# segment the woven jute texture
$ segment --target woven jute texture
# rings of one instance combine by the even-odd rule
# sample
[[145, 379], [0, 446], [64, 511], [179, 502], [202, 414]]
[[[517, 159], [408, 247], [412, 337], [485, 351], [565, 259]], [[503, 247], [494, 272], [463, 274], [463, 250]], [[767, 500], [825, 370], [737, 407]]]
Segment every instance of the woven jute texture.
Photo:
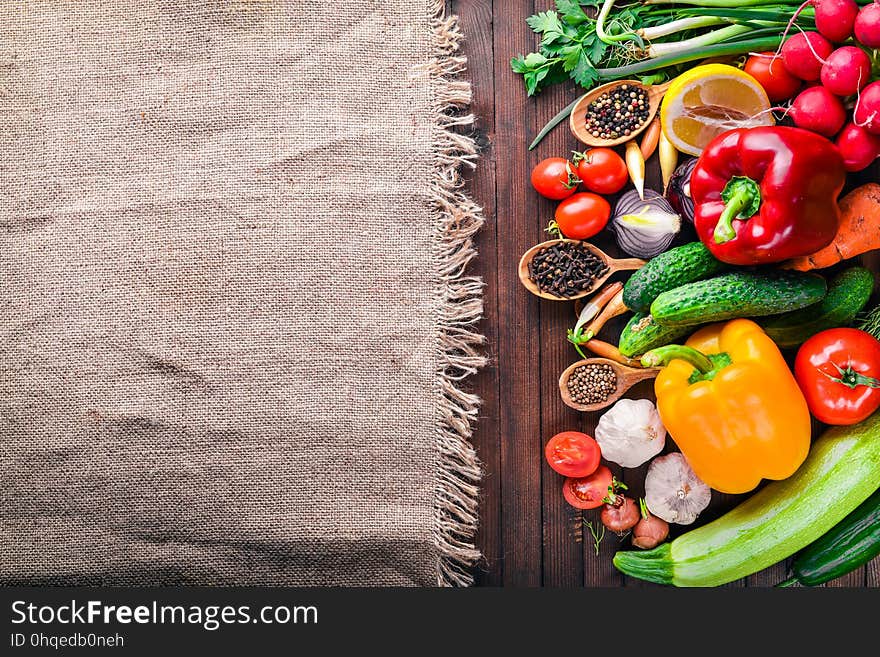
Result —
[[468, 440], [478, 400], [461, 390], [461, 380], [483, 362], [473, 324], [481, 313], [481, 282], [465, 273], [480, 212], [460, 191], [459, 168], [474, 161], [474, 143], [465, 135], [470, 88], [460, 80], [459, 31], [438, 0], [266, 1], [49, 1], [0, 3], [0, 536], [0, 579], [7, 583], [354, 585], [467, 584], [477, 553], [473, 546], [479, 468]]

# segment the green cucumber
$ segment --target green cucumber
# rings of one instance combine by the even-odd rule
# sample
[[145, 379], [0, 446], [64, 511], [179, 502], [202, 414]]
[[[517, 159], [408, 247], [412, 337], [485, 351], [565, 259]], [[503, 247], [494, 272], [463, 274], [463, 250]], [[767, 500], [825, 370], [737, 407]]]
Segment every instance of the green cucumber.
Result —
[[769, 336], [782, 348], [792, 348], [797, 347], [819, 331], [849, 325], [868, 302], [873, 290], [874, 280], [872, 273], [866, 268], [856, 266], [843, 271], [834, 278], [829, 285], [827, 294], [821, 302], [796, 311], [772, 317], [760, 323]]
[[677, 247], [658, 255], [631, 276], [625, 284], [623, 292], [623, 300], [628, 309], [639, 312], [647, 313], [653, 300], [662, 293], [688, 283], [708, 278], [728, 269], [729, 265], [717, 260], [700, 241]]
[[663, 293], [651, 304], [651, 313], [658, 324], [672, 326], [693, 325], [736, 318], [772, 315], [799, 309], [819, 302], [826, 295], [827, 287], [824, 278], [818, 275], [791, 271], [775, 270], [761, 273], [746, 271], [739, 271], [725, 274], [709, 279], [688, 284]]
[[788, 586], [795, 583], [807, 586], [816, 586], [840, 577], [866, 564], [880, 553], [880, 488], [875, 493], [819, 539], [797, 554], [792, 565], [793, 577], [777, 586]]
[[807, 458], [795, 474], [785, 480], [771, 482], [733, 510], [711, 523], [682, 535], [671, 542], [645, 552], [626, 551], [615, 553], [614, 566], [627, 575], [654, 582], [679, 586], [717, 586], [742, 578], [785, 559], [825, 534], [880, 487], [880, 413], [876, 413], [861, 424], [831, 428], [814, 441]]
[[662, 326], [655, 321], [652, 316], [636, 312], [621, 332], [618, 347], [623, 356], [632, 357], [641, 355], [652, 349], [669, 344], [687, 335], [695, 327], [687, 326]]

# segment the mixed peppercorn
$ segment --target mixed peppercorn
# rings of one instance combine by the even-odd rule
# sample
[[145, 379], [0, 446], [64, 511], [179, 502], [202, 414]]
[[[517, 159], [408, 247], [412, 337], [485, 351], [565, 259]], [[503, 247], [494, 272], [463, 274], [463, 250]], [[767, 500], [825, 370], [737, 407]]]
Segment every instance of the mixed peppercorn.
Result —
[[649, 101], [648, 94], [643, 88], [627, 84], [623, 84], [611, 91], [602, 94], [588, 105], [586, 116], [586, 127], [594, 138], [613, 139], [629, 135], [638, 129], [647, 119], [649, 115]]

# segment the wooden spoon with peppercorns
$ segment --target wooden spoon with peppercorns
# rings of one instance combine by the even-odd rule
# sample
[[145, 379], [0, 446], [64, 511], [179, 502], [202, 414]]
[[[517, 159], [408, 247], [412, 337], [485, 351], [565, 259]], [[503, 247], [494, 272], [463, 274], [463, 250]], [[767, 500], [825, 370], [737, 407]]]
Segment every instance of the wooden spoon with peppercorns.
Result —
[[[599, 289], [611, 275], [619, 271], [629, 271], [639, 269], [647, 263], [643, 260], [632, 258], [614, 259], [597, 247], [585, 241], [562, 239], [554, 239], [537, 244], [525, 252], [521, 258], [518, 269], [520, 281], [531, 293], [544, 299], [560, 301], [569, 301], [587, 296]], [[531, 276], [530, 265], [537, 255], [543, 251], [563, 243], [568, 243], [580, 246], [604, 263], [606, 269], [597, 276], [593, 277], [586, 287], [575, 293], [563, 295], [556, 294], [541, 288]]]
[[[571, 111], [569, 122], [571, 131], [578, 140], [590, 147], [613, 147], [624, 143], [634, 138], [650, 125], [659, 108], [663, 96], [671, 84], [671, 81], [660, 85], [646, 85], [637, 80], [618, 80], [595, 88], [580, 98]], [[594, 118], [600, 122], [591, 121], [592, 125], [588, 127], [588, 114], [591, 110], [591, 104], [605, 94], [624, 93], [628, 96], [631, 92], [637, 94], [635, 110], [623, 107], [622, 118], [623, 124], [627, 123], [626, 113], [630, 112], [639, 121], [634, 125], [618, 125], [615, 119], [618, 112], [614, 106], [598, 109], [594, 106], [591, 112], [600, 114]], [[618, 137], [601, 137], [602, 123], [607, 126], [605, 134], [617, 131]], [[646, 106], [640, 108], [637, 101], [643, 98], [645, 93]], [[610, 114], [602, 115], [604, 109], [613, 109]], [[623, 127], [618, 133], [616, 127]], [[598, 136], [593, 132], [601, 132]]]
[[[632, 386], [641, 381], [656, 377], [662, 368], [637, 368], [629, 367], [605, 358], [590, 358], [575, 362], [563, 371], [559, 380], [559, 386], [562, 399], [566, 405], [579, 411], [587, 412], [598, 411], [614, 403], [624, 395]], [[608, 393], [602, 400], [591, 403], [585, 403], [574, 400], [573, 392], [569, 387], [569, 382], [575, 370], [585, 366], [596, 368], [598, 380], [602, 379], [609, 366], [613, 370], [615, 386], [613, 391]]]

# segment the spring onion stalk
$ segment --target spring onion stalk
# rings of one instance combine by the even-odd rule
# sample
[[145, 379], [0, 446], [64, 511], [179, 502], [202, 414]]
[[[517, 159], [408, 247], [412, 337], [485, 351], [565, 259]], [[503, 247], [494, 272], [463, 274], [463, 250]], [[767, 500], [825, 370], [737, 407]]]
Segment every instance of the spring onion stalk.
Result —
[[670, 66], [708, 58], [743, 54], [755, 51], [775, 50], [781, 42], [781, 34], [776, 35], [725, 43], [719, 43], [699, 48], [676, 52], [660, 57], [644, 60], [623, 66], [595, 69], [601, 79], [615, 79], [626, 78], [646, 72]]
[[614, 6], [615, 0], [604, 0], [603, 5], [598, 15], [595, 28], [596, 34], [600, 40], [609, 45], [614, 45], [622, 41], [631, 40], [637, 41], [640, 47], [645, 46], [639, 36], [633, 32], [628, 32], [618, 35], [611, 35], [606, 32], [605, 28], [605, 24], [611, 11]]
[[674, 34], [681, 31], [719, 25], [726, 22], [724, 18], [719, 16], [694, 16], [672, 21], [665, 24], [646, 28], [642, 28], [636, 31], [639, 36], [648, 41], [657, 39]]
[[732, 25], [712, 31], [702, 35], [681, 41], [658, 43], [652, 44], [648, 49], [647, 53], [650, 58], [657, 58], [678, 53], [713, 45], [746, 33], [752, 32], [753, 28], [743, 25]]
[[[784, 16], [791, 14], [798, 8], [794, 5], [769, 5], [746, 9], [719, 8], [697, 7], [682, 7], [675, 10], [675, 14], [687, 17], [717, 17], [729, 20], [738, 19], [747, 19], [766, 20], [781, 25], [788, 23]], [[804, 9], [798, 18], [808, 19], [814, 19], [815, 12], [811, 7]]]

